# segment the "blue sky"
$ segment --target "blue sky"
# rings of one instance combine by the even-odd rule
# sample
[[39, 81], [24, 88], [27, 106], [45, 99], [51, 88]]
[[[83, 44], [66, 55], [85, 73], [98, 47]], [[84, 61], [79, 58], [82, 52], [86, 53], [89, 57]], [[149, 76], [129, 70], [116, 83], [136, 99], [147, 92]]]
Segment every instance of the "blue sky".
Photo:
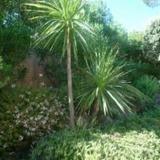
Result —
[[104, 0], [107, 4], [108, 8], [110, 8], [110, 10], [114, 18], [114, 20], [120, 24], [129, 31], [143, 31], [149, 23], [152, 20], [159, 16], [160, 16], [160, 6], [155, 8], [151, 8], [147, 6], [143, 3], [143, 0]]

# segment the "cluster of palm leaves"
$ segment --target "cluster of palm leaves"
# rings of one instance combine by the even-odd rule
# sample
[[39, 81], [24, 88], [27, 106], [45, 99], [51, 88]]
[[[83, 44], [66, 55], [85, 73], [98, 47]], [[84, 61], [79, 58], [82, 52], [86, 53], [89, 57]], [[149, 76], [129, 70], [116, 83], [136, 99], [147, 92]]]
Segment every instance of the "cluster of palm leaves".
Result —
[[86, 65], [87, 67], [83, 72], [83, 81], [82, 79], [80, 90], [81, 88], [81, 93], [79, 97], [80, 101], [80, 106], [81, 106], [83, 110], [90, 111], [93, 107], [97, 107], [97, 111], [103, 111], [105, 115], [112, 115], [112, 113], [118, 113], [116, 112], [122, 113], [131, 112], [131, 107], [134, 106], [132, 103], [136, 97], [142, 97], [143, 95], [139, 90], [134, 87], [128, 82], [124, 79], [127, 77], [127, 73], [122, 69], [125, 65], [117, 65], [116, 63], [117, 57], [116, 59], [117, 54], [113, 51], [106, 50], [102, 49], [103, 50], [98, 50], [93, 53], [86, 61]]
[[28, 18], [32, 21], [38, 20], [40, 22], [40, 26], [38, 29], [38, 33], [39, 33], [35, 42], [37, 42], [34, 44], [38, 45], [43, 42], [43, 47], [48, 48], [51, 50], [49, 51], [54, 51], [57, 46], [60, 46], [63, 51], [64, 55], [67, 49], [67, 37], [69, 33], [71, 43], [72, 43], [73, 54], [76, 56], [78, 46], [80, 46], [85, 49], [87, 48], [87, 43], [86, 39], [88, 35], [93, 33], [90, 26], [88, 25], [84, 19], [85, 14], [84, 13], [84, 7], [85, 3], [81, 0], [46, 0], [48, 1], [40, 0], [35, 1], [37, 2], [31, 3], [25, 3], [24, 6], [26, 11], [30, 13], [30, 18]]

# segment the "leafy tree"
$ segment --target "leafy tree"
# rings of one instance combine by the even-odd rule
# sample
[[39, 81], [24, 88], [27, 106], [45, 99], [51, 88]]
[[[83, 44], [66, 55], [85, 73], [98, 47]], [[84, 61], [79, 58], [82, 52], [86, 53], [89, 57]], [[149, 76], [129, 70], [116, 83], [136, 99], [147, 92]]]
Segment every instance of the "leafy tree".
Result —
[[25, 25], [24, 25], [22, 21], [18, 21], [16, 20], [15, 19], [14, 24], [7, 22], [6, 23], [1, 29], [0, 27], [0, 45], [1, 43], [0, 50], [0, 55], [2, 56], [5, 63], [10, 64], [13, 66], [17, 65], [18, 64], [25, 58], [28, 53], [28, 49], [30, 46], [30, 37], [31, 31], [29, 27]]
[[111, 48], [115, 48], [115, 47], [119, 48], [120, 53], [125, 53], [129, 50], [127, 50], [129, 44], [128, 43], [128, 37], [127, 32], [123, 29], [121, 25], [115, 23], [113, 19], [113, 17], [106, 3], [102, 0], [94, 0], [94, 4], [92, 0], [86, 7], [87, 15], [87, 17], [88, 21], [93, 25], [97, 33], [97, 35], [101, 35], [106, 38], [105, 40], [106, 46], [108, 46]]
[[108, 46], [112, 47], [110, 48], [114, 48], [117, 47], [118, 48], [120, 53], [126, 53], [126, 49], [128, 46], [128, 35], [126, 31], [122, 28], [122, 26], [113, 22], [114, 23], [111, 23], [106, 29], [105, 27], [103, 32], [104, 36], [108, 38]]
[[159, 5], [160, 3], [160, 1], [158, 0], [143, 0], [145, 4], [146, 4], [151, 7], [155, 7]]
[[160, 19], [158, 19], [153, 22], [152, 23], [146, 32], [144, 38], [144, 51], [146, 52], [143, 52], [147, 54], [145, 55], [150, 59], [154, 61], [157, 61], [160, 56]]
[[31, 29], [29, 26], [25, 25], [25, 23], [22, 19], [22, 17], [20, 9], [20, 4], [24, 1], [16, 0], [3, 0], [0, 2], [1, 12], [3, 15], [3, 16], [0, 23], [0, 54], [2, 57], [5, 63], [10, 64], [14, 66], [20, 63], [25, 57], [28, 51], [28, 49], [30, 46], [30, 41]]
[[19, 0], [1, 0], [0, 3], [0, 20], [3, 20], [5, 18], [6, 14], [8, 14], [14, 11], [14, 12], [19, 10], [20, 9], [20, 5], [21, 1]]
[[90, 27], [84, 20], [84, 11], [83, 13], [84, 3], [80, 0], [55, 0], [53, 1], [37, 1], [33, 3], [26, 3], [25, 6], [26, 6], [28, 11], [32, 13], [32, 19], [41, 20], [43, 24], [41, 25], [36, 43], [37, 44], [43, 43], [45, 48], [46, 47], [50, 49], [50, 51], [51, 51], [59, 45], [62, 44], [62, 48], [63, 54], [67, 52], [67, 63], [68, 85], [68, 100], [70, 112], [70, 123], [73, 128], [75, 124], [74, 121], [74, 105], [73, 101], [72, 80], [72, 75], [71, 62], [72, 52], [76, 57], [77, 51], [77, 47], [79, 44], [82, 48], [86, 49], [87, 47], [87, 42], [86, 38], [88, 33], [92, 34], [91, 28]]
[[104, 2], [103, 0], [95, 0], [93, 4], [93, 2], [88, 2], [85, 7], [86, 15], [86, 17], [90, 23], [95, 24], [93, 25], [97, 24], [105, 26], [111, 23], [113, 19], [112, 14], [111, 15], [110, 11], [107, 6]]
[[126, 46], [127, 44], [126, 51], [126, 58], [129, 59], [135, 60], [137, 61], [141, 61], [145, 60], [143, 58], [143, 33], [139, 32], [131, 32], [133, 33], [129, 33], [128, 36], [128, 40]]
[[134, 32], [130, 32], [128, 36], [129, 40], [137, 41], [141, 42], [139, 41], [143, 41], [143, 36], [144, 36], [143, 32], [139, 32], [135, 31]]

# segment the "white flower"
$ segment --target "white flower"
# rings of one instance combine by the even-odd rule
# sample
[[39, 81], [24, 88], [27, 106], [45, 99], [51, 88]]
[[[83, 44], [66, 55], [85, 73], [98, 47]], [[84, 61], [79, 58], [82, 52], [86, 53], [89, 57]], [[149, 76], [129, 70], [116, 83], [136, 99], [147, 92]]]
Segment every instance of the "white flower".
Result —
[[16, 84], [12, 84], [11, 87], [12, 88], [16, 88]]
[[41, 73], [40, 72], [39, 77], [43, 77], [43, 74]]
[[22, 141], [23, 140], [23, 136], [19, 136], [19, 141]]
[[24, 95], [19, 95], [19, 98], [23, 99], [24, 97]]
[[43, 120], [42, 122], [43, 126], [46, 122], [46, 120]]
[[36, 128], [31, 128], [31, 130], [32, 132], [36, 131]]
[[33, 117], [30, 117], [30, 120], [33, 120]]
[[44, 102], [46, 106], [49, 106], [49, 104], [48, 100], [45, 100]]
[[7, 148], [9, 146], [5, 143], [3, 146], [3, 148]]

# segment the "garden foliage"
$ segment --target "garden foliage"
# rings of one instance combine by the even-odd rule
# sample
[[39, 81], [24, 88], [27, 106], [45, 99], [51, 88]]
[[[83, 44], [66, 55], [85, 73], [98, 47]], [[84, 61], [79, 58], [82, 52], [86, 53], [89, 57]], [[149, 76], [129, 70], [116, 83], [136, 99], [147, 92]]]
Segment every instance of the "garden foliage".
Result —
[[[0, 5], [0, 159], [9, 160], [12, 158], [18, 159], [18, 154], [28, 152], [32, 144], [35, 147], [32, 152], [31, 160], [50, 160], [54, 159], [63, 160], [120, 160], [160, 160], [160, 132], [159, 125], [160, 109], [154, 104], [160, 101], [160, 82], [159, 84], [160, 74], [159, 70], [160, 66], [160, 19], [155, 20], [144, 33], [140, 32], [127, 33], [123, 27], [115, 22], [110, 11], [103, 1], [80, 3], [87, 1], [75, 0], [39, 0], [35, 2], [23, 0], [1, 0]], [[34, 47], [34, 53], [39, 56], [44, 65], [45, 75], [50, 81], [52, 85], [49, 90], [48, 88], [30, 89], [17, 87], [20, 79], [23, 79], [26, 72], [26, 68], [20, 66], [30, 52]], [[67, 79], [66, 61], [62, 59], [68, 49], [68, 72], [71, 78], [68, 82], [72, 81], [71, 77], [73, 77], [73, 93], [74, 103], [71, 107], [76, 106], [75, 118], [77, 121], [81, 118], [91, 126], [90, 119], [94, 121], [96, 117], [101, 118], [104, 124], [100, 123], [101, 129], [82, 129], [68, 130], [63, 128], [68, 127], [68, 116], [66, 99], [67, 91], [66, 83]], [[158, 2], [157, 0], [144, 0], [145, 3], [152, 6]], [[40, 137], [45, 137], [35, 145], [35, 143]], [[36, 44], [33, 48], [32, 40], [36, 40]], [[116, 119], [127, 117], [127, 119], [120, 121]], [[136, 111], [135, 115], [129, 113], [131, 110]], [[71, 64], [73, 71], [73, 75], [71, 75]], [[73, 101], [70, 95], [69, 102]], [[113, 123], [109, 124], [109, 118]], [[58, 132], [61, 128], [65, 130]], [[75, 61], [71, 61], [75, 56]]]
[[23, 89], [19, 89], [14, 88], [14, 89], [9, 91], [12, 93], [7, 92], [2, 95], [1, 91], [0, 114], [0, 152], [2, 155], [8, 152], [12, 152], [22, 150], [26, 147], [29, 146], [36, 140], [40, 137], [55, 131], [59, 129], [64, 127], [66, 120], [66, 113], [65, 109], [63, 105], [56, 96], [46, 89], [33, 90], [27, 89], [21, 90]]
[[70, 160], [113, 160], [117, 160], [121, 159], [126, 160], [159, 160], [160, 158], [159, 151], [160, 153], [160, 144], [159, 135], [160, 137], [159, 123], [160, 109], [158, 108], [151, 112], [146, 113], [142, 116], [138, 116], [136, 115], [126, 120], [119, 121], [109, 125], [99, 130], [92, 129], [88, 129], [66, 130], [62, 132], [59, 132], [43, 139], [36, 145], [35, 149], [33, 149], [31, 159], [34, 160], [50, 160], [54, 159], [61, 160], [59, 159]]
[[86, 65], [87, 67], [81, 72], [83, 73], [82, 78], [83, 76], [82, 81], [80, 87], [80, 107], [82, 107], [82, 110], [87, 111], [91, 111], [93, 107], [94, 108], [93, 112], [97, 112], [101, 111], [102, 112], [106, 115], [110, 115], [115, 114], [131, 112], [131, 107], [134, 106], [132, 102], [135, 98], [139, 99], [145, 96], [137, 89], [130, 84], [126, 79], [127, 73], [123, 69], [125, 65], [117, 65], [117, 53], [115, 52], [101, 49], [97, 49], [86, 61]]

